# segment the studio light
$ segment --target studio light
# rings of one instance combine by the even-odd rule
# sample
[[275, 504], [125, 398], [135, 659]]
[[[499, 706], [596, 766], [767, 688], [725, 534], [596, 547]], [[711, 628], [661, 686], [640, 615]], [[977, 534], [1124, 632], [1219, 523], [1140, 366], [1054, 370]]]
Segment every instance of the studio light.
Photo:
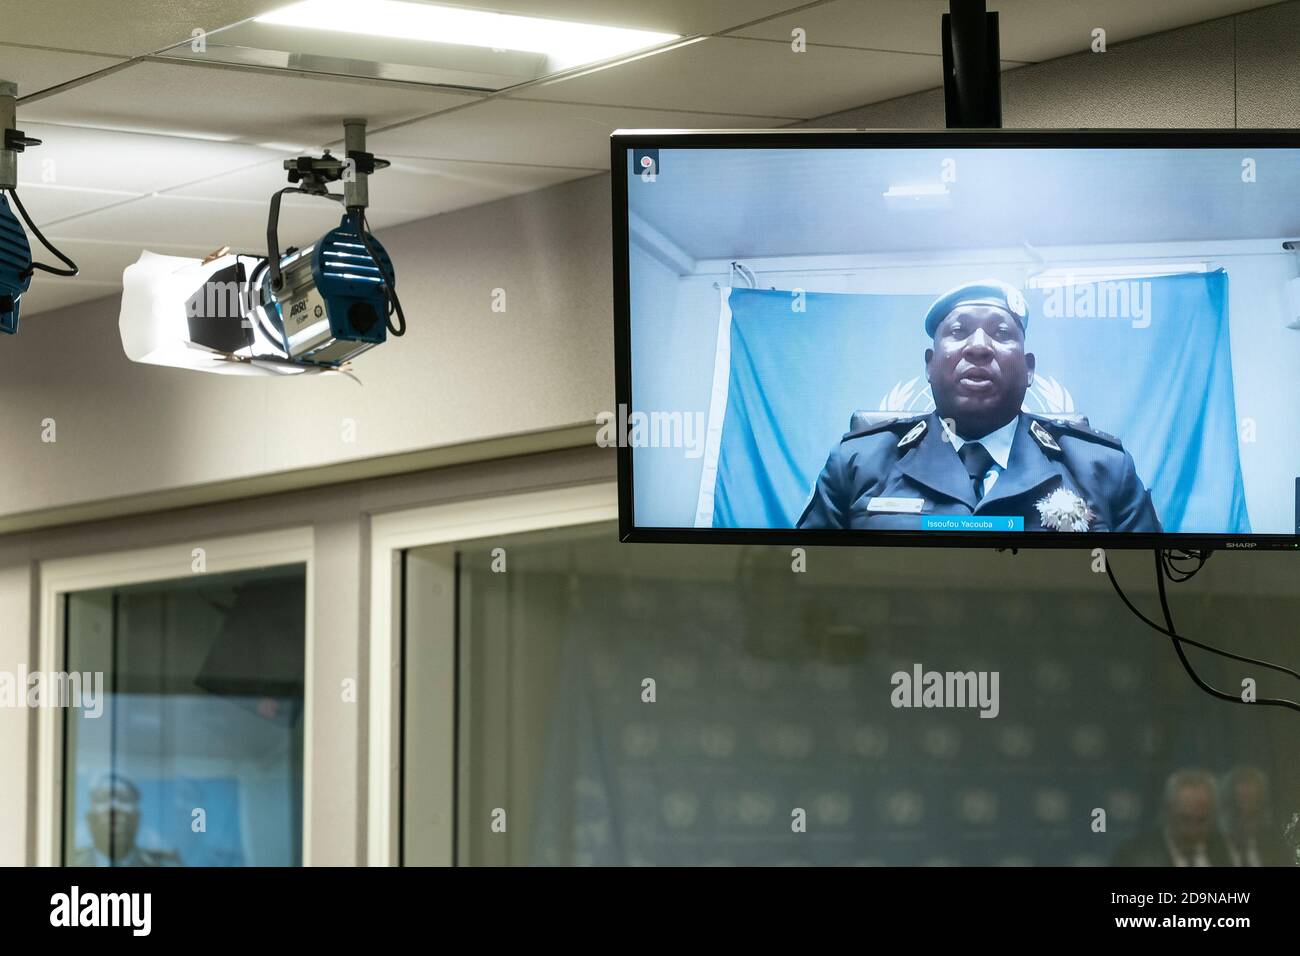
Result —
[[[19, 197], [17, 187], [17, 156], [27, 149], [41, 145], [41, 141], [27, 136], [16, 127], [17, 84], [0, 80], [0, 167], [0, 332], [12, 334], [17, 332], [22, 298], [29, 288], [34, 272], [39, 270], [58, 276], [72, 277], [79, 273], [75, 263], [52, 246], [36, 226]], [[29, 244], [22, 222], [45, 248], [64, 263], [65, 267], [55, 267], [33, 261]]]
[[[365, 151], [365, 121], [345, 120], [345, 158], [304, 156], [284, 161], [290, 184], [273, 195], [268, 218], [266, 255], [232, 254], [226, 247], [202, 260], [145, 254], [125, 270], [119, 327], [125, 353], [133, 361], [230, 374], [285, 374], [338, 371], [360, 354], [405, 331], [405, 317], [396, 290], [396, 277], [391, 258], [370, 232], [366, 217], [369, 175], [390, 165]], [[280, 251], [279, 222], [282, 197], [291, 192], [340, 203], [344, 210], [339, 225], [311, 245]], [[343, 193], [329, 191], [329, 184], [342, 181]]]

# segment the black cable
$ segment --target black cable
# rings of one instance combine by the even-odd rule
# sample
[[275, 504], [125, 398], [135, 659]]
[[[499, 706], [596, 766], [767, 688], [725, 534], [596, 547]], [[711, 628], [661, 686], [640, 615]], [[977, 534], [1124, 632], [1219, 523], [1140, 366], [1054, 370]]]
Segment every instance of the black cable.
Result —
[[12, 199], [28, 229], [50, 253], [66, 264], [67, 269], [61, 269], [42, 263], [32, 262], [30, 269], [23, 273], [23, 278], [30, 277], [34, 271], [39, 270], [53, 275], [65, 277], [74, 277], [78, 275], [79, 269], [73, 260], [67, 257], [50, 243], [33, 221], [24, 206], [19, 196], [16, 188], [9, 187], [4, 190]]
[[[1173, 645], [1183, 667], [1195, 684], [1206, 693], [1223, 700], [1235, 703], [1247, 703], [1238, 696], [1218, 690], [1200, 677], [1190, 663], [1182, 647], [1182, 638], [1173, 638]], [[1168, 573], [1165, 556], [1159, 548], [1153, 551], [1158, 592], [1165, 622], [1169, 633], [1176, 634], [1166, 592], [1165, 579]], [[1266, 698], [1260, 698], [1253, 702], [1289, 707], [1300, 712], [1300, 705], [1290, 701]]]
[[[350, 209], [354, 216], [359, 236], [367, 252], [374, 262], [381, 275], [381, 285], [390, 303], [389, 314], [385, 320], [389, 333], [396, 337], [402, 337], [406, 331], [406, 320], [395, 287], [395, 275], [384, 264], [370, 240], [368, 223], [366, 219], [365, 208], [358, 206]], [[398, 322], [396, 327], [392, 320], [393, 313], [397, 314]]]
[[[269, 269], [269, 258], [262, 258], [250, 273], [247, 283], [249, 298], [249, 318], [252, 337], [250, 344], [250, 357], [258, 357], [253, 352], [257, 343], [256, 333], [259, 327], [268, 344], [283, 350], [283, 330], [275, 328], [270, 316], [270, 309], [262, 302], [258, 282], [264, 272]], [[251, 326], [255, 320], [256, 327]]]
[[[1165, 573], [1169, 580], [1180, 583], [1190, 580], [1204, 565], [1208, 560], [1212, 552], [1205, 550], [1192, 550], [1177, 549], [1160, 552]], [[1196, 561], [1195, 565], [1188, 568], [1180, 567], [1177, 562], [1181, 561]]]
[[1116, 592], [1128, 609], [1148, 626], [1172, 639], [1220, 656], [1240, 662], [1284, 673], [1300, 680], [1300, 673], [1285, 666], [1236, 654], [1191, 638], [1183, 637], [1172, 630], [1161, 626], [1147, 617], [1128, 599], [1106, 561], [1105, 568], [1108, 576]]
[[[1174, 626], [1165, 588], [1166, 558], [1160, 549], [1154, 549], [1158, 591], [1166, 626], [1162, 627], [1142, 613], [1127, 597], [1112, 570], [1108, 557], [1104, 562], [1106, 573], [1115, 591], [1127, 608], [1145, 624], [1170, 638], [1182, 666], [1197, 687], [1208, 694], [1231, 703], [1244, 704], [1249, 703], [1284, 707], [1300, 712], [1300, 703], [1285, 699], [1261, 698], [1248, 702], [1238, 696], [1221, 691], [1204, 681], [1192, 666], [1181, 645], [1187, 644], [1229, 659], [1285, 673], [1300, 679], [1300, 673], [1280, 665], [1235, 654], [1179, 635]], [[1190, 572], [1181, 572], [1186, 576], [1172, 578], [1176, 582], [1188, 579], [1200, 569], [1208, 558], [1208, 552], [1203, 552], [1193, 558], [1199, 562]], [[1178, 559], [1183, 559], [1188, 553], [1184, 552]]]

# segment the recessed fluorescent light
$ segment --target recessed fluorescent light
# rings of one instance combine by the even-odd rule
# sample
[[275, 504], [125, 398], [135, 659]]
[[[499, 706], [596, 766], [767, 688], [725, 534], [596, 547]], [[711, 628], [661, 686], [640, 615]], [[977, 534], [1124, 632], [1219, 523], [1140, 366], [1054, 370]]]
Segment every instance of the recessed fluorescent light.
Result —
[[948, 194], [947, 186], [943, 184], [920, 184], [918, 185], [892, 185], [881, 195], [886, 198], [913, 198], [943, 196]]
[[542, 53], [565, 63], [589, 63], [679, 39], [677, 35], [473, 10], [397, 0], [304, 0], [255, 18], [260, 23], [523, 52]]

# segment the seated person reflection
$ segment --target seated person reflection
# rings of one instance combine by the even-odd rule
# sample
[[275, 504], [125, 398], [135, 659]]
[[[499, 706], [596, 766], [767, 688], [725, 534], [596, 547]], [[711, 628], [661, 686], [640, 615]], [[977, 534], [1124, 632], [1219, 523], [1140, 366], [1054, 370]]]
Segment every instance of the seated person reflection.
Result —
[[175, 853], [143, 849], [136, 844], [140, 824], [139, 789], [126, 777], [111, 772], [105, 774], [96, 781], [90, 792], [90, 808], [85, 816], [94, 846], [78, 848], [71, 854], [70, 865], [84, 867], [126, 866], [141, 867], [181, 865]]
[[1281, 835], [1281, 828], [1274, 825], [1272, 817], [1268, 778], [1258, 767], [1240, 766], [1227, 773], [1221, 785], [1221, 808], [1224, 837], [1231, 864], [1238, 867], [1263, 867], [1292, 865], [1293, 861]]
[[1188, 768], [1176, 771], [1166, 781], [1161, 810], [1161, 828], [1157, 831], [1139, 835], [1121, 845], [1115, 856], [1114, 865], [1134, 867], [1209, 867], [1230, 865], [1229, 852], [1216, 826], [1216, 788], [1214, 778], [1206, 771]]
[[801, 529], [916, 529], [925, 515], [1023, 517], [1025, 531], [1160, 532], [1161, 527], [1148, 492], [1136, 472], [1135, 464], [1118, 439], [1074, 422], [1024, 413], [1021, 408], [1035, 371], [1035, 356], [1024, 349], [1029, 314], [1021, 291], [994, 279], [965, 284], [939, 297], [928, 310], [924, 326], [933, 343], [923, 357], [936, 408], [930, 415], [899, 417], [846, 434], [831, 453], [797, 526]]

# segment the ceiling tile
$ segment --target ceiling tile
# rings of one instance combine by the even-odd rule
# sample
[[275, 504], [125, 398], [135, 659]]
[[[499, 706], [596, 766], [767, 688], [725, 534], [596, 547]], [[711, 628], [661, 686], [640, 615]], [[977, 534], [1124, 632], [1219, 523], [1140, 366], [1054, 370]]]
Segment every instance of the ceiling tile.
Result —
[[521, 15], [677, 34], [682, 36], [717, 32], [798, 6], [802, 0], [652, 0], [521, 0], [485, 0], [478, 2], [452, 0], [444, 5], [471, 7]]
[[[369, 220], [375, 229], [485, 202], [592, 174], [590, 170], [521, 166], [511, 164], [396, 158], [391, 167], [374, 175], [370, 182]], [[284, 169], [276, 162], [211, 178], [168, 194], [179, 199], [192, 198], [240, 202], [250, 207], [250, 215], [259, 217], [264, 237], [267, 206], [272, 192], [286, 185]], [[289, 195], [285, 200], [281, 218], [288, 229], [299, 209], [307, 209], [337, 222], [342, 208], [319, 199]]]
[[516, 98], [748, 115], [779, 116], [803, 120], [936, 85], [941, 79], [941, 64], [937, 57], [810, 46], [806, 53], [794, 53], [786, 43], [720, 37], [701, 41], [671, 51], [569, 79], [542, 84], [519, 92]]
[[990, 6], [1000, 11], [1001, 54], [1004, 58], [1023, 61], [1039, 61], [1090, 50], [1095, 27], [1105, 29], [1108, 46], [1151, 34], [1230, 15], [1273, 3], [1277, 0], [1147, 0], [1139, 4], [1128, 0], [1091, 0], [1086, 5], [1066, 0], [996, 0]]
[[38, 0], [0, 0], [0, 21], [4, 26], [6, 40], [56, 48], [130, 56], [153, 52], [167, 46], [190, 38], [194, 29], [209, 31], [285, 5], [288, 0]]
[[[1147, 0], [1141, 4], [1126, 0], [988, 0], [988, 10], [999, 12], [1000, 54], [1005, 61], [1034, 62], [1090, 49], [1093, 28], [1105, 28], [1108, 45], [1156, 32], [1224, 16], [1277, 2], [1273, 0]], [[947, 0], [838, 0], [785, 16], [736, 32], [738, 36], [790, 41], [793, 28], [804, 28], [808, 44], [824, 43], [859, 48], [941, 54], [941, 15], [949, 10]]]
[[[191, 182], [174, 190], [169, 193], [179, 197], [192, 197], [254, 203], [268, 204], [273, 193], [290, 185], [282, 162], [292, 155], [287, 153], [275, 158], [239, 169], [233, 169]], [[287, 205], [313, 201], [306, 197], [290, 195], [282, 201]], [[336, 184], [332, 191], [339, 192], [341, 188]]]
[[536, 167], [505, 164], [415, 159], [397, 159], [392, 167], [371, 183], [372, 206], [368, 216], [375, 229], [496, 200], [592, 175], [589, 170], [554, 167]]
[[38, 226], [44, 230], [51, 223], [107, 207], [134, 197], [135, 193], [103, 189], [89, 190], [30, 183], [20, 180], [18, 193], [24, 206]]
[[872, 0], [868, 4], [856, 0], [835, 0], [827, 4], [796, 12], [738, 31], [733, 35], [780, 41], [790, 44], [794, 28], [804, 29], [807, 43], [937, 55], [941, 54], [939, 34], [940, 16], [948, 10], [948, 0]]
[[[1228, 19], [1203, 23], [1160, 38], [1138, 40], [1101, 54], [1082, 53], [1072, 56], [1070, 64], [1032, 65], [1002, 74], [1003, 124], [1013, 128], [1094, 128], [1117, 127], [1160, 128], [1232, 128], [1235, 108], [1234, 83], [1234, 23]], [[1180, 77], [1175, 85], [1167, 81], [1170, 76]], [[1186, 70], [1187, 63], [1196, 63], [1196, 70]]]
[[[38, 274], [34, 277], [46, 287], [86, 283], [119, 287], [124, 269], [138, 260], [143, 250], [140, 245], [102, 240], [78, 240], [62, 238], [55, 244], [78, 265], [79, 275], [69, 279]], [[213, 250], [210, 244], [195, 246], [151, 245], [148, 251], [168, 255], [201, 258]], [[43, 261], [53, 261], [46, 254]]]
[[[163, 195], [147, 197], [60, 223], [52, 232], [51, 239], [98, 239], [111, 236], [115, 242], [152, 250], [164, 244], [214, 249], [226, 244], [237, 251], [258, 252], [266, 247], [267, 204], [263, 201], [234, 202]], [[339, 222], [339, 209], [324, 202], [311, 202], [301, 197], [288, 197], [283, 205], [280, 230], [282, 246], [311, 243]]]
[[61, 188], [104, 189], [131, 194], [150, 193], [291, 154], [247, 145], [38, 123], [21, 123], [26, 133], [43, 140], [43, 146], [25, 152], [19, 159], [19, 186], [49, 185]]
[[471, 101], [474, 97], [419, 87], [333, 79], [201, 65], [150, 61], [138, 63], [100, 80], [34, 102], [23, 111], [31, 120], [150, 133], [160, 133], [249, 144], [286, 144], [312, 147], [342, 139], [342, 119], [354, 116], [366, 117], [373, 128], [427, 114]]
[[[77, 53], [57, 52], [0, 44], [0, 80], [17, 83], [20, 98], [124, 62], [122, 58], [88, 55]], [[18, 116], [20, 123], [27, 112], [20, 103]], [[15, 39], [5, 23], [5, 38]]]
[[617, 128], [763, 128], [784, 125], [789, 121], [783, 118], [740, 117], [724, 114], [695, 113], [516, 100], [497, 98], [467, 109], [447, 113], [372, 136], [369, 146], [377, 155], [496, 161], [500, 162], [605, 169], [609, 167], [609, 136]]

